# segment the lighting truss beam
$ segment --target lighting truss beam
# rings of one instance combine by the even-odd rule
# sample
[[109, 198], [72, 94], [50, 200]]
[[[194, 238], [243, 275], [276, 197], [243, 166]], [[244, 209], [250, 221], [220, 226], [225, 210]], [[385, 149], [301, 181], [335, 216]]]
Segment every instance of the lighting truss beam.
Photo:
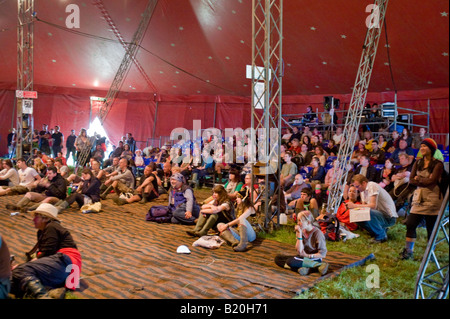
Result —
[[[447, 299], [449, 290], [449, 269], [448, 258], [449, 236], [448, 232], [449, 214], [449, 194], [447, 189], [435, 226], [431, 235], [420, 266], [417, 278], [415, 292], [415, 299]], [[439, 245], [447, 254], [447, 264], [443, 266], [440, 265], [438, 256], [436, 254], [436, 249]]]
[[150, 0], [144, 12], [138, 28], [133, 37], [131, 43], [127, 46], [124, 58], [123, 59], [110, 88], [105, 99], [105, 101], [100, 108], [99, 113], [99, 118], [101, 123], [103, 124], [110, 109], [117, 95], [120, 90], [127, 73], [129, 70], [131, 62], [135, 59], [137, 53], [140, 45], [147, 29], [155, 8], [159, 0]]
[[[281, 141], [282, 97], [282, 89], [283, 63], [282, 59], [283, 37], [283, 0], [253, 0], [252, 57], [252, 116], [251, 121], [252, 133], [251, 142], [256, 141], [255, 132], [262, 131], [263, 136], [258, 143], [258, 161], [266, 164], [264, 189], [270, 190], [270, 178], [274, 179], [278, 189], [277, 194], [277, 217], [279, 217], [281, 186], [279, 182], [280, 178], [281, 162], [279, 158], [279, 153]], [[266, 229], [272, 221], [272, 207], [269, 203], [268, 192], [265, 192], [261, 200], [267, 205], [262, 205], [262, 213], [265, 217], [264, 225]], [[254, 164], [252, 171], [255, 172]], [[273, 172], [269, 171], [271, 166]]]
[[362, 54], [350, 104], [346, 119], [344, 130], [345, 141], [341, 145], [337, 157], [340, 169], [336, 177], [337, 182], [332, 184], [331, 187], [327, 204], [329, 212], [336, 213], [342, 199], [344, 188], [347, 181], [348, 171], [347, 167], [350, 161], [358, 135], [359, 128], [372, 74], [374, 64], [388, 3], [388, 0], [376, 0], [374, 4], [373, 20], [373, 27], [369, 27], [366, 36]]
[[[18, 14], [17, 37], [17, 90], [26, 91], [33, 91], [33, 87], [34, 69], [33, 64], [34, 34], [34, 0], [18, 0]], [[31, 153], [32, 135], [33, 128], [29, 124], [32, 120], [32, 113], [25, 120], [22, 110], [22, 98], [16, 98], [16, 115], [17, 119], [16, 138], [16, 157], [19, 158], [23, 156], [23, 145], [29, 145]]]

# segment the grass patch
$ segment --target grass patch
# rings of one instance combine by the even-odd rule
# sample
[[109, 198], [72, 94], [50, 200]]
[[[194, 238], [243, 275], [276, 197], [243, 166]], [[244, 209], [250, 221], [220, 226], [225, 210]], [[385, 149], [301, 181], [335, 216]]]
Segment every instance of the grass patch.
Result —
[[[301, 299], [413, 299], [418, 272], [427, 244], [427, 234], [425, 228], [418, 228], [418, 236], [415, 248], [414, 259], [405, 261], [399, 259], [399, 254], [404, 247], [405, 241], [406, 228], [399, 219], [395, 225], [388, 230], [388, 242], [380, 244], [372, 244], [370, 236], [362, 230], [355, 231], [361, 237], [342, 242], [333, 242], [327, 241], [327, 247], [329, 251], [337, 251], [358, 256], [365, 257], [373, 253], [375, 258], [363, 266], [346, 269], [337, 277], [320, 282], [313, 288], [295, 297]], [[271, 233], [260, 233], [259, 237], [295, 245], [295, 233], [293, 232], [294, 224], [282, 226]], [[441, 244], [436, 248], [436, 255], [441, 265], [448, 265], [448, 246]], [[375, 271], [379, 273], [378, 280], [373, 280]]]

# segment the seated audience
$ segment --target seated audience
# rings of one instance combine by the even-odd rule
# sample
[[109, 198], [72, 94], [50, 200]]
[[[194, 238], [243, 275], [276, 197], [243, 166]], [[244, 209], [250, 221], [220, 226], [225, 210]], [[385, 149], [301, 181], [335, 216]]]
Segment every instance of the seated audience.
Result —
[[410, 147], [408, 145], [406, 140], [402, 139], [400, 139], [399, 143], [399, 147], [394, 150], [391, 157], [397, 165], [398, 164], [400, 163], [399, 156], [400, 153], [405, 153], [411, 156], [414, 156], [415, 154], [414, 150]]
[[366, 207], [370, 208], [370, 220], [357, 223], [362, 228], [368, 231], [370, 235], [374, 237], [373, 243], [382, 243], [388, 241], [387, 229], [395, 224], [398, 217], [394, 201], [388, 193], [376, 183], [369, 181], [364, 175], [355, 175], [352, 180], [353, 184], [360, 193], [361, 199], [361, 204], [357, 204], [350, 202], [346, 203], [349, 209]]
[[370, 157], [370, 161], [371, 165], [381, 164], [385, 163], [385, 152], [379, 147], [378, 140], [374, 139], [372, 142], [371, 147], [372, 145], [372, 150], [369, 155]]
[[133, 193], [135, 185], [135, 178], [129, 166], [129, 162], [127, 158], [121, 158], [119, 161], [119, 168], [114, 175], [112, 174], [105, 182], [105, 186], [107, 186], [106, 190], [100, 195], [101, 199], [106, 199], [107, 195], [114, 189], [116, 196], [118, 196], [123, 193]]
[[217, 228], [220, 233], [220, 237], [226, 241], [236, 252], [242, 252], [247, 250], [248, 243], [253, 242], [256, 238], [256, 234], [249, 220], [251, 216], [256, 214], [255, 208], [254, 208], [250, 198], [248, 189], [237, 193], [236, 200], [237, 205], [236, 208], [236, 218], [227, 223], [218, 223]]
[[362, 175], [366, 177], [369, 181], [378, 182], [377, 177], [377, 171], [375, 167], [370, 164], [370, 160], [368, 155], [364, 155], [360, 156], [360, 164], [355, 170], [355, 175], [361, 174]]
[[351, 223], [350, 220], [350, 212], [347, 203], [362, 204], [359, 200], [359, 193], [355, 186], [350, 186], [348, 192], [348, 199], [343, 202], [339, 207], [336, 213], [336, 217], [339, 221], [341, 226], [344, 226], [347, 230], [351, 231], [355, 231], [358, 227], [359, 226], [355, 223]]
[[20, 157], [17, 161], [17, 165], [19, 169], [18, 171], [20, 183], [16, 186], [8, 187], [0, 187], [0, 196], [7, 195], [17, 195], [24, 194], [34, 189], [37, 185], [40, 182], [41, 178], [34, 168], [28, 167], [25, 159]]
[[153, 200], [154, 199], [159, 197], [158, 188], [158, 179], [156, 171], [154, 169], [154, 165], [147, 165], [144, 170], [143, 176], [139, 180], [133, 194], [134, 195], [129, 198], [116, 197], [112, 198], [117, 205], [122, 205], [137, 202], [144, 204]]
[[81, 174], [81, 182], [76, 192], [69, 195], [66, 199], [56, 206], [59, 213], [71, 206], [74, 202], [77, 202], [79, 209], [85, 205], [89, 205], [96, 202], [100, 202], [100, 187], [101, 183], [94, 175], [91, 169], [87, 168], [84, 168]]
[[327, 253], [326, 240], [324, 235], [320, 229], [314, 226], [315, 219], [310, 211], [302, 211], [298, 213], [297, 220], [297, 225], [295, 226], [296, 238], [297, 238], [295, 248], [296, 246], [297, 256], [276, 255], [275, 262], [278, 266], [298, 272], [301, 275], [307, 275], [312, 271], [318, 271], [322, 276], [326, 274], [328, 270], [328, 264], [323, 261]]
[[311, 164], [313, 168], [313, 169], [308, 172], [304, 181], [312, 186], [310, 187], [314, 189], [316, 184], [323, 184], [326, 173], [324, 167], [320, 165], [320, 161], [318, 157], [313, 157]]
[[301, 192], [304, 188], [308, 188], [311, 186], [306, 183], [305, 183], [303, 178], [301, 174], [297, 174], [296, 176], [295, 174], [295, 179], [292, 186], [286, 191], [284, 193], [284, 197], [286, 201], [286, 205], [287, 204], [291, 201], [298, 199], [301, 197]]
[[12, 187], [19, 185], [20, 181], [19, 173], [18, 172], [14, 167], [10, 159], [4, 159], [3, 158], [2, 163], [3, 170], [0, 171], [0, 184], [0, 188], [2, 188], [1, 186]]
[[292, 184], [298, 171], [296, 164], [292, 162], [292, 152], [288, 151], [287, 151], [284, 158], [285, 162], [285, 163], [282, 167], [280, 175], [280, 182], [282, 189], [288, 189]]
[[378, 184], [388, 192], [394, 187], [394, 184], [392, 180], [393, 175], [397, 172], [396, 168], [395, 168], [393, 159], [389, 158], [385, 162], [384, 168], [382, 170], [380, 174], [380, 178], [381, 182]]
[[410, 176], [414, 162], [414, 158], [404, 153], [399, 154], [399, 159], [401, 167], [397, 169], [396, 173], [391, 178], [394, 186], [389, 193], [396, 204], [397, 210], [400, 210], [407, 201], [409, 197], [416, 188], [413, 184], [410, 184]]
[[186, 183], [186, 181], [183, 175], [179, 173], [175, 173], [170, 177], [170, 181], [171, 187], [168, 192], [169, 196], [168, 202], [171, 209], [172, 215], [171, 223], [193, 225], [198, 217], [200, 212], [200, 208], [197, 203], [195, 198], [194, 193], [190, 187]]
[[228, 223], [234, 220], [235, 218], [234, 206], [230, 199], [229, 200], [228, 194], [225, 189], [222, 185], [216, 185], [213, 190], [212, 200], [206, 204], [202, 205], [200, 212], [199, 217], [194, 229], [187, 231], [187, 234], [194, 237], [200, 237], [206, 235], [211, 228], [215, 227], [219, 223]]
[[39, 203], [40, 202], [45, 203], [49, 203], [53, 204], [57, 202], [62, 199], [63, 201], [66, 197], [66, 181], [57, 171], [56, 167], [52, 166], [48, 168], [47, 177], [40, 180], [33, 192], [27, 192], [23, 198], [19, 200], [18, 204], [7, 204], [6, 208], [10, 210], [19, 210], [25, 212], [27, 205], [31, 202]]
[[300, 198], [289, 203], [290, 208], [291, 207], [295, 207], [295, 213], [297, 213], [304, 210], [308, 210], [312, 212], [313, 216], [318, 217], [319, 215], [319, 204], [317, 200], [313, 197], [313, 190], [310, 188], [304, 188], [301, 192], [301, 196]]

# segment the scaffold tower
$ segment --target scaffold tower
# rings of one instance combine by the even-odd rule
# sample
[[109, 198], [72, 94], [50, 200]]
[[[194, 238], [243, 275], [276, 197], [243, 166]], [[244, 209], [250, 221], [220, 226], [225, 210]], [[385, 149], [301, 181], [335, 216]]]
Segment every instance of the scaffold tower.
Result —
[[[269, 229], [269, 223], [271, 227], [276, 214], [277, 226], [279, 222], [280, 202], [281, 191], [280, 178], [280, 166], [279, 153], [281, 141], [282, 99], [283, 57], [283, 0], [253, 0], [252, 10], [253, 14], [252, 35], [252, 95], [251, 142], [253, 150], [257, 149], [258, 155], [250, 159], [253, 163], [259, 164], [252, 167], [253, 175], [265, 180], [261, 185], [265, 191], [261, 193], [261, 213], [264, 217], [264, 227]], [[254, 153], [249, 150], [250, 154], [257, 155]]]

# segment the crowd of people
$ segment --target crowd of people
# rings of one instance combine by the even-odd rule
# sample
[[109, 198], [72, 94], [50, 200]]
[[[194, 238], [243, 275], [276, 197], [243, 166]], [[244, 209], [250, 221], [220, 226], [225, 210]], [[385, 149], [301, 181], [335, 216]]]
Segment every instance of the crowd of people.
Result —
[[[66, 157], [62, 154], [64, 138], [57, 125], [50, 135], [46, 124], [38, 135], [32, 163], [23, 158], [2, 160], [3, 169], [0, 173], [0, 196], [23, 195], [15, 204], [7, 204], [6, 209], [21, 212], [32, 211], [39, 238], [36, 254], [29, 260], [39, 259], [41, 263], [26, 263], [13, 269], [11, 283], [6, 284], [0, 267], [0, 287], [22, 297], [25, 293], [35, 297], [49, 296], [43, 286], [58, 288], [68, 277], [62, 270], [62, 265], [75, 264], [81, 268], [81, 258], [69, 231], [58, 223], [58, 215], [64, 212], [76, 202], [79, 208], [111, 198], [117, 206], [135, 203], [145, 204], [154, 200], [164, 193], [168, 195], [168, 206], [171, 212], [171, 223], [193, 226], [185, 231], [191, 237], [202, 237], [212, 230], [222, 238], [237, 252], [247, 251], [257, 236], [257, 228], [252, 224], [254, 216], [261, 213], [260, 184], [252, 175], [251, 166], [245, 160], [249, 154], [243, 152], [244, 161], [236, 161], [236, 151], [230, 161], [221, 151], [207, 154], [198, 152], [210, 152], [209, 143], [217, 144], [214, 138], [201, 142], [201, 147], [187, 146], [194, 156], [186, 156], [186, 147], [180, 143], [154, 148], [138, 149], [131, 133], [123, 138], [109, 155], [105, 156], [105, 139], [98, 135], [89, 138], [84, 128], [76, 137], [74, 129], [66, 139]], [[361, 228], [373, 237], [374, 244], [388, 241], [387, 231], [402, 216], [406, 218], [405, 249], [399, 254], [402, 259], [412, 259], [417, 227], [424, 221], [430, 237], [443, 198], [439, 185], [444, 167], [437, 143], [421, 131], [417, 139], [405, 128], [403, 132], [379, 133], [375, 139], [371, 130], [363, 130], [347, 168], [348, 172], [342, 200], [336, 216], [347, 234]], [[337, 155], [346, 135], [339, 126], [327, 140], [318, 128], [304, 125], [302, 131], [297, 127], [288, 128], [282, 139], [280, 154], [281, 212], [291, 216], [296, 223], [295, 230], [297, 235], [296, 256], [277, 256], [274, 261], [282, 267], [307, 275], [313, 269], [325, 275], [329, 266], [322, 259], [326, 257], [326, 239], [318, 224], [324, 213], [323, 209], [340, 168]], [[195, 190], [205, 185], [208, 176], [215, 180], [211, 197], [202, 202], [196, 201]], [[354, 223], [350, 222], [349, 213], [354, 208], [369, 208], [370, 220]], [[248, 138], [240, 135], [231, 141], [234, 148], [248, 145]], [[66, 162], [71, 155], [81, 172], [72, 172]], [[42, 274], [49, 265], [54, 268], [54, 278]], [[8, 248], [0, 235], [0, 255]], [[224, 151], [230, 141], [220, 142]]]

